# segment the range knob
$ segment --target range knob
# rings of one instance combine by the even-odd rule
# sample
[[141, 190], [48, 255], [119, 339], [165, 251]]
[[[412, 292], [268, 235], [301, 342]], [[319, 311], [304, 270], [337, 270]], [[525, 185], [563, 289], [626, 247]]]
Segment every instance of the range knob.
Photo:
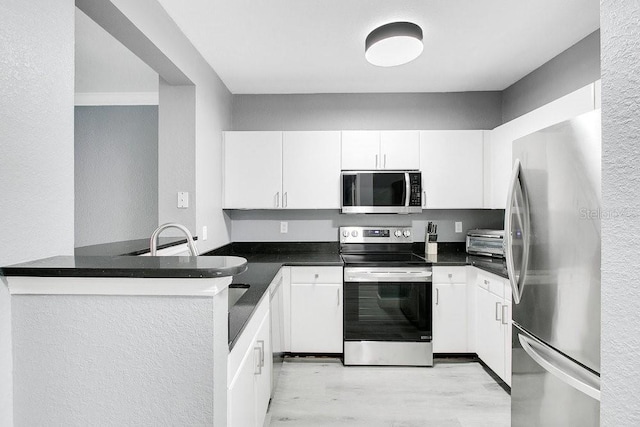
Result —
[[351, 233], [352, 238], [353, 237], [357, 237], [358, 235], [358, 234], [357, 230], [353, 230]]
[[349, 235], [349, 231], [347, 230], [343, 230], [342, 234], [344, 237], [348, 237]]
[[411, 231], [409, 229], [405, 229], [402, 233], [405, 238], [409, 238], [411, 235]]
[[396, 230], [394, 233], [394, 236], [398, 238], [402, 236], [402, 232], [400, 230]]

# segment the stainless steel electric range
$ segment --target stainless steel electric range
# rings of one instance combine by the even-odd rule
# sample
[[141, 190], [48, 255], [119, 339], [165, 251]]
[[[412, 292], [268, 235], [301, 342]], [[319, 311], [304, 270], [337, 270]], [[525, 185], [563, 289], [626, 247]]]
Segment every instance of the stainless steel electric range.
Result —
[[412, 253], [413, 240], [410, 227], [340, 227], [340, 249], [344, 264], [344, 365], [392, 365], [433, 366], [432, 337], [432, 273], [430, 264], [423, 258]]

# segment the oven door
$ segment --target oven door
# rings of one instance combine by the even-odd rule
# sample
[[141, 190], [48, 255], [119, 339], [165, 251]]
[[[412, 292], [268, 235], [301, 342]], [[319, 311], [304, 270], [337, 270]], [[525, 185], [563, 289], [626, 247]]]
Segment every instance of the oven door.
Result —
[[430, 269], [416, 268], [344, 267], [344, 341], [430, 342], [432, 338], [432, 274]]

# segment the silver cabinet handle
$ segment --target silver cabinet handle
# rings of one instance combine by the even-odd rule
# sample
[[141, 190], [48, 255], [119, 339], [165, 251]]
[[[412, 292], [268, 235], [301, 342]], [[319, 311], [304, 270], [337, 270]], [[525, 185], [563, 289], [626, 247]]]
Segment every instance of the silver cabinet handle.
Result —
[[496, 302], [495, 320], [497, 321], [501, 321], [502, 319], [501, 320], [502, 309], [501, 311], [502, 303], [500, 302]]
[[340, 291], [341, 290], [337, 289], [337, 306], [340, 306]]
[[260, 366], [261, 368], [265, 366], [264, 362], [265, 358], [265, 341], [263, 340], [257, 340], [257, 342], [260, 346]]
[[375, 157], [375, 168], [378, 169], [378, 154], [376, 154]]
[[427, 191], [423, 190], [423, 197], [422, 206], [425, 207], [426, 207], [426, 201], [427, 199], [426, 192]]
[[385, 153], [383, 156], [383, 168], [386, 168], [386, 157], [387, 157]]
[[277, 208], [279, 207], [280, 199], [280, 194], [281, 193], [277, 192], [274, 197], [275, 201], [275, 207]]
[[506, 305], [502, 305], [502, 319], [501, 323], [504, 325], [508, 325], [508, 306]]
[[483, 279], [483, 281], [485, 285], [489, 285], [489, 281], [485, 279], [484, 281]]
[[436, 305], [439, 305], [439, 288], [436, 288]]
[[288, 204], [288, 193], [286, 192], [284, 192], [283, 197], [283, 207], [286, 208]]
[[[255, 361], [254, 375], [261, 375], [262, 371], [262, 364], [260, 363], [261, 355], [261, 351], [260, 347], [254, 347], [253, 352], [254, 350], [254, 363]], [[257, 361], [256, 358], [256, 350], [258, 352]]]
[[579, 391], [599, 401], [601, 396], [600, 385], [600, 377], [570, 361], [546, 346], [536, 341], [521, 334], [518, 334], [518, 338], [525, 352], [539, 365], [548, 372], [560, 380]]

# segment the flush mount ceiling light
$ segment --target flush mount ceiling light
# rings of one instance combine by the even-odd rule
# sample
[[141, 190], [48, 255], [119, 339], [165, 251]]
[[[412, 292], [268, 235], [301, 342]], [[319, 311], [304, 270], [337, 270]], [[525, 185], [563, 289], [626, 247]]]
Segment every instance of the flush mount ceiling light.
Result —
[[365, 44], [365, 56], [368, 62], [377, 66], [388, 67], [400, 65], [407, 63], [417, 58], [423, 52], [423, 33], [421, 29], [418, 25], [408, 22], [394, 22], [382, 26], [375, 29], [367, 36]]

